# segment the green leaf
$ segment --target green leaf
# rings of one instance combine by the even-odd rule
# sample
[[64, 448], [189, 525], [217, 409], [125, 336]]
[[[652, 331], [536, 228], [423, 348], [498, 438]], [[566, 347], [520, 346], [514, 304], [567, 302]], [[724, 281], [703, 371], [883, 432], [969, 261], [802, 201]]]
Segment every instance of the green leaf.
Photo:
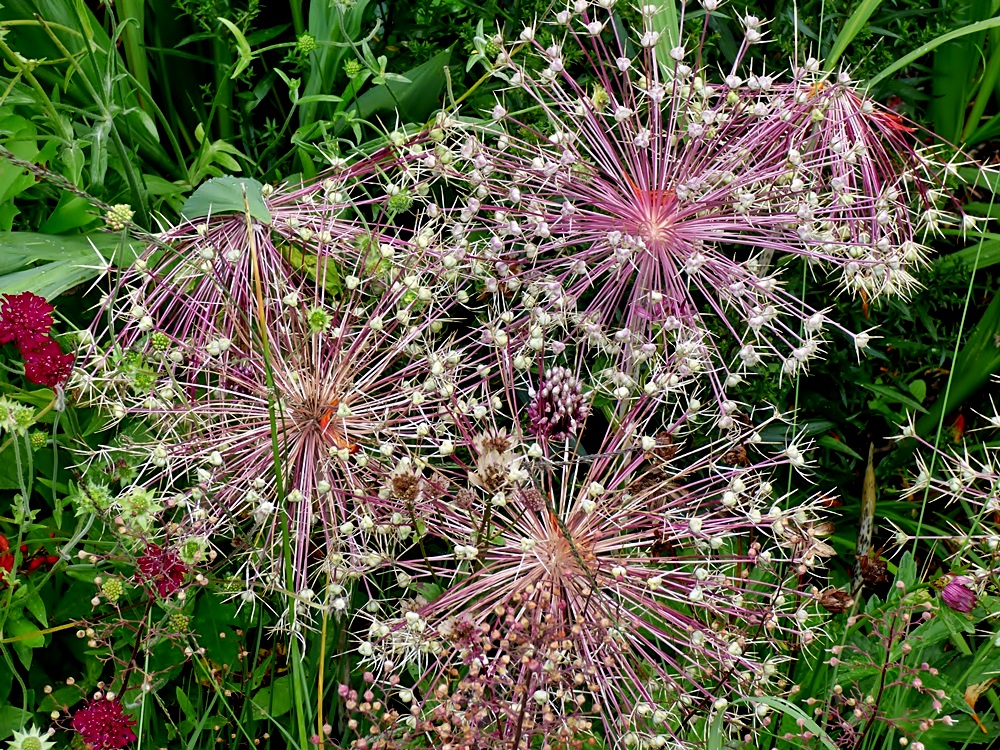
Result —
[[0, 260], [0, 294], [14, 294], [29, 290], [47, 298], [52, 298], [79, 284], [102, 274], [107, 264], [112, 262], [118, 267], [127, 267], [144, 248], [140, 243], [124, 240], [120, 236], [99, 232], [84, 235], [56, 236], [27, 232], [0, 232], [0, 245], [3, 249]]
[[[451, 50], [447, 49], [439, 53], [423, 64], [406, 72], [409, 83], [403, 83], [392, 81], [374, 87], [359, 97], [352, 111], [355, 117], [365, 119], [378, 112], [395, 110], [407, 122], [423, 122], [439, 105], [438, 99], [444, 86], [445, 78], [444, 69], [450, 62]], [[342, 120], [337, 123], [336, 129], [340, 131], [347, 126], [346, 121]]]
[[32, 721], [33, 715], [29, 712], [12, 705], [8, 705], [0, 708], [0, 737], [9, 736], [14, 731], [19, 731]]
[[952, 377], [947, 393], [947, 403], [943, 395], [916, 424], [917, 435], [926, 436], [936, 431], [943, 412], [945, 416], [968, 398], [987, 382], [992, 374], [1000, 370], [1000, 293], [992, 301], [952, 364]]
[[261, 716], [279, 717], [291, 710], [292, 700], [292, 687], [290, 675], [285, 675], [276, 679], [270, 685], [260, 689], [252, 699]]
[[910, 396], [904, 394], [891, 387], [867, 383], [858, 383], [864, 388], [872, 392], [881, 397], [883, 401], [890, 403], [898, 403], [925, 414], [927, 411], [920, 403]]
[[827, 70], [832, 70], [840, 58], [863, 28], [872, 14], [881, 4], [882, 0], [863, 0], [847, 20], [836, 38], [826, 59], [825, 66]]
[[836, 451], [852, 457], [860, 461], [864, 461], [863, 457], [844, 443], [830, 435], [823, 435], [815, 439], [817, 444], [828, 449]]
[[197, 189], [185, 203], [180, 212], [184, 218], [191, 219], [209, 216], [214, 214], [241, 213], [245, 212], [244, 189], [251, 216], [265, 224], [270, 225], [272, 220], [270, 213], [263, 200], [262, 184], [253, 178], [238, 178], [230, 176], [223, 176], [208, 180]]
[[927, 391], [927, 385], [925, 380], [917, 379], [908, 384], [907, 388], [917, 401], [922, 403], [926, 397]]
[[733, 703], [742, 703], [763, 704], [795, 719], [800, 725], [813, 733], [828, 750], [837, 750], [837, 746], [820, 726], [807, 714], [799, 707], [782, 698], [769, 696], [739, 698]]
[[250, 64], [253, 60], [254, 56], [251, 48], [242, 31], [233, 23], [227, 19], [218, 16], [217, 20], [228, 28], [236, 40], [239, 58], [230, 79], [236, 79]]
[[970, 25], [942, 35], [925, 44], [891, 64], [880, 73], [869, 81], [869, 86], [874, 86], [943, 44], [947, 42], [964, 36], [1000, 26], [1000, 17], [996, 17]]
[[678, 46], [680, 39], [680, 26], [676, 0], [665, 0], [650, 20], [652, 30], [661, 34], [656, 46], [657, 58], [661, 68], [673, 72], [673, 62], [669, 55], [670, 50]]
[[912, 589], [918, 578], [918, 572], [915, 560], [911, 551], [907, 551], [902, 555], [897, 568], [896, 578], [897, 582], [902, 582], [908, 590]]

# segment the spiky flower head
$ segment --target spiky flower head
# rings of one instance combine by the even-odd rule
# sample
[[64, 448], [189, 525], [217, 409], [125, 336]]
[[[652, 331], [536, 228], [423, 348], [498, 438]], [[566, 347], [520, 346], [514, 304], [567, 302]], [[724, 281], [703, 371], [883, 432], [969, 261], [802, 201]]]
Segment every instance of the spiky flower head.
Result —
[[[425, 709], [432, 712], [440, 679], [470, 655], [469, 649], [487, 632], [494, 643], [548, 632], [558, 652], [547, 654], [545, 642], [537, 642], [536, 674], [522, 674], [519, 684], [537, 684], [549, 664], [565, 663], [583, 703], [591, 702], [611, 733], [619, 739], [631, 733], [648, 741], [668, 741], [693, 707], [724, 710], [730, 696], [771, 690], [782, 639], [808, 643], [814, 636], [808, 624], [816, 618], [812, 595], [798, 589], [797, 575], [807, 575], [822, 562], [821, 542], [806, 531], [815, 524], [811, 504], [784, 511], [767, 476], [777, 466], [790, 463], [786, 454], [746, 465], [726, 466], [731, 444], [708, 445], [697, 451], [661, 451], [659, 431], [682, 440], [681, 421], [661, 425], [652, 401], [645, 397], [623, 411], [592, 456], [571, 448], [550, 451], [548, 443], [532, 444], [515, 394], [510, 393], [483, 413], [469, 404], [452, 415], [456, 431], [467, 438], [454, 456], [458, 475], [436, 481], [440, 495], [428, 508], [426, 548], [449, 551], [396, 563], [419, 596], [407, 600], [397, 618], [374, 615], [361, 649], [375, 672], [415, 663], [421, 670], [418, 683], [427, 693]], [[525, 694], [515, 690], [500, 713], [516, 716]], [[558, 713], [555, 689], [538, 700]], [[477, 659], [482, 670], [496, 657]], [[743, 543], [749, 533], [755, 538], [750, 548]]]
[[[364, 245], [336, 264], [337, 287], [321, 277], [314, 283], [277, 268], [256, 277], [260, 293], [252, 311], [226, 307], [229, 337], [200, 347], [190, 340], [173, 342], [169, 357], [157, 357], [149, 350], [101, 353], [86, 393], [94, 402], [110, 404], [116, 417], [141, 417], [149, 423], [148, 439], [131, 439], [122, 449], [169, 501], [181, 507], [189, 535], [235, 534], [254, 541], [245, 559], [249, 579], [278, 584], [273, 575], [284, 576], [284, 529], [289, 532], [294, 580], [280, 583], [285, 590], [306, 590], [311, 569], [319, 572], [331, 554], [347, 554], [361, 570], [377, 564], [382, 555], [359, 549], [354, 539], [385, 534], [385, 518], [377, 523], [365, 508], [365, 498], [379, 494], [400, 461], [414, 451], [439, 449], [433, 439], [441, 404], [451, 400], [457, 376], [470, 361], [453, 341], [436, 339], [451, 304], [451, 283], [439, 263], [415, 252], [397, 254], [391, 246]], [[412, 520], [396, 520], [392, 526], [413, 528]]]
[[[637, 372], [651, 351], [674, 348], [688, 352], [708, 374], [720, 404], [728, 387], [769, 358], [778, 360], [785, 375], [795, 375], [821, 352], [824, 328], [836, 327], [822, 310], [810, 309], [781, 283], [780, 273], [796, 256], [845, 271], [846, 285], [871, 297], [909, 289], [914, 282], [906, 269], [921, 259], [914, 213], [927, 207], [940, 175], [902, 146], [906, 133], [885, 124], [883, 112], [844, 82], [826, 82], [810, 65], [782, 84], [769, 75], [735, 75], [761, 24], [750, 22], [732, 74], [714, 83], [698, 45], [667, 50], [650, 14], [642, 13], [642, 27], [629, 31], [598, 6], [578, 4], [556, 15], [558, 32], [545, 37], [525, 32], [519, 41], [535, 54], [538, 65], [517, 60], [512, 51], [501, 52], [498, 74], [508, 79], [512, 92], [536, 104], [544, 121], [529, 121], [498, 104], [490, 127], [465, 133], [461, 161], [476, 193], [464, 210], [488, 236], [482, 254], [490, 260], [500, 284], [529, 291], [530, 305], [570, 319], [575, 335], [613, 357], [628, 373]], [[567, 60], [581, 55], [594, 82], [590, 89]]]

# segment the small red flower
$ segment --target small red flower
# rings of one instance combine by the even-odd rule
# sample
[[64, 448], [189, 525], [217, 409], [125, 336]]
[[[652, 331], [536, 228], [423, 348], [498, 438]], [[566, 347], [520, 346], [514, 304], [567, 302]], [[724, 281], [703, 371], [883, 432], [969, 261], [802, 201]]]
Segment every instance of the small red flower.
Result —
[[155, 586], [160, 597], [166, 597], [177, 591], [184, 582], [184, 576], [188, 572], [188, 568], [174, 551], [161, 548], [157, 545], [148, 545], [143, 555], [137, 559], [135, 578], [138, 582]]
[[72, 728], [79, 733], [86, 744], [94, 750], [120, 750], [138, 738], [132, 730], [136, 722], [132, 717], [124, 713], [120, 700], [110, 700], [104, 697], [91, 699], [85, 707], [77, 711], [72, 720]]
[[24, 358], [25, 370], [25, 377], [31, 382], [48, 387], [53, 388], [66, 380], [70, 375], [75, 357], [72, 353], [64, 353], [58, 343], [50, 338], [43, 338], [21, 344], [21, 353]]
[[26, 344], [38, 339], [47, 337], [52, 326], [51, 312], [55, 309], [45, 299], [30, 292], [26, 292], [16, 295], [4, 295], [3, 302], [0, 306], [0, 344], [5, 344], [12, 341], [23, 347]]
[[9, 551], [10, 549], [9, 541], [4, 535], [0, 534], [0, 569], [5, 570], [9, 575], [13, 570], [15, 558], [13, 553]]

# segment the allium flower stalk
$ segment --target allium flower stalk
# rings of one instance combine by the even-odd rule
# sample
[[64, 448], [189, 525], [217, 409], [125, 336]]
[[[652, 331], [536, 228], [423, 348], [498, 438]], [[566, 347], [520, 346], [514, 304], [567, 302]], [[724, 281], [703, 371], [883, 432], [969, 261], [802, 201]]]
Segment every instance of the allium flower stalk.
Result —
[[[774, 468], [791, 462], [785, 454], [749, 464], [728, 465], [732, 444], [720, 443], [696, 450], [665, 442], [667, 435], [682, 440], [679, 424], [658, 424], [654, 402], [642, 397], [609, 428], [596, 453], [588, 455], [572, 441], [533, 443], [516, 395], [506, 387], [483, 413], [481, 401], [461, 403], [452, 416], [464, 449], [455, 452], [456, 478], [441, 485], [427, 527], [426, 549], [446, 547], [449, 552], [398, 562], [404, 578], [427, 597], [408, 601], [397, 619], [375, 616], [361, 649], [378, 672], [414, 663], [421, 666], [426, 711], [435, 706], [434, 692], [456, 659], [466, 658], [458, 633], [490, 633], [494, 642], [538, 629], [560, 634], [561, 657], [579, 676], [571, 690], [581, 696], [575, 707], [592, 700], [612, 736], [665, 742], [693, 710], [725, 710], [729, 696], [776, 689], [769, 682], [777, 670], [778, 641], [811, 642], [814, 594], [798, 589], [797, 577], [820, 565], [827, 548], [813, 533], [812, 504], [784, 511], [767, 477]], [[516, 716], [536, 677], [526, 673], [499, 716]], [[499, 719], [496, 729], [509, 742], [512, 727]], [[503, 651], [478, 660], [483, 669]], [[738, 437], [752, 445], [757, 439], [749, 432]]]
[[[629, 372], [663, 346], [691, 352], [695, 370], [706, 369], [720, 403], [727, 387], [768, 358], [778, 358], [786, 375], [794, 375], [820, 353], [824, 328], [836, 325], [788, 291], [778, 276], [793, 256], [844, 269], [846, 286], [872, 297], [909, 289], [914, 281], [907, 271], [924, 253], [915, 238], [914, 201], [930, 211], [937, 175], [918, 156], [890, 115], [844, 83], [829, 83], [809, 71], [782, 85], [766, 75], [737, 76], [740, 60], [723, 82], [711, 83], [698, 46], [663, 51], [648, 13], [635, 33], [624, 32], [600, 7], [578, 3], [559, 13], [544, 43], [533, 33], [521, 35], [543, 68], [516, 61], [512, 51], [501, 51], [497, 73], [544, 116], [542, 125], [497, 105], [492, 126], [466, 135], [459, 151], [475, 193], [462, 213], [489, 233], [483, 251], [507, 289], [527, 288], [534, 305], [572, 317], [576, 335], [610, 353]], [[569, 49], [581, 55], [594, 80], [588, 86], [568, 67]], [[743, 53], [761, 37], [759, 20], [747, 21]]]

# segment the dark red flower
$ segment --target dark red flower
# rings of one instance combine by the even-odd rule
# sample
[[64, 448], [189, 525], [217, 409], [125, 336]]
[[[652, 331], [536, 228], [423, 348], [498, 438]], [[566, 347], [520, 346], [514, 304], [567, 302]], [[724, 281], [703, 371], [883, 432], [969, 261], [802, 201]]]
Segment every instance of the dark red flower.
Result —
[[16, 295], [4, 295], [3, 302], [0, 306], [0, 345], [13, 341], [22, 346], [34, 340], [47, 337], [52, 326], [52, 313], [54, 309], [45, 299], [30, 292], [26, 292]]
[[124, 713], [120, 700], [110, 700], [102, 696], [89, 701], [85, 707], [77, 711], [72, 720], [72, 728], [79, 733], [86, 744], [94, 750], [120, 750], [138, 738], [132, 730], [136, 720]]
[[155, 544], [148, 545], [143, 555], [137, 559], [135, 578], [138, 582], [155, 586], [160, 597], [166, 597], [175, 592], [182, 586], [188, 568], [173, 550], [164, 549]]
[[70, 375], [75, 357], [72, 353], [64, 353], [58, 343], [50, 338], [44, 338], [21, 343], [20, 347], [25, 366], [25, 377], [31, 382], [48, 387], [53, 388], [66, 380]]
[[0, 569], [5, 570], [8, 574], [12, 572], [14, 565], [15, 558], [14, 554], [9, 551], [10, 547], [8, 539], [4, 535], [0, 534]]

